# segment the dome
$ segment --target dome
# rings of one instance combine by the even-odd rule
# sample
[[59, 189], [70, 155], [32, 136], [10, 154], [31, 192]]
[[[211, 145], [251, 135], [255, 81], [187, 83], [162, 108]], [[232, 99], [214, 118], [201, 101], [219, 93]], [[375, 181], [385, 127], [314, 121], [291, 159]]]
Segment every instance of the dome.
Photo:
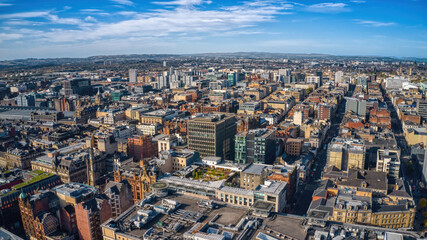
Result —
[[19, 196], [20, 199], [24, 199], [28, 196], [23, 192], [21, 192], [21, 194]]

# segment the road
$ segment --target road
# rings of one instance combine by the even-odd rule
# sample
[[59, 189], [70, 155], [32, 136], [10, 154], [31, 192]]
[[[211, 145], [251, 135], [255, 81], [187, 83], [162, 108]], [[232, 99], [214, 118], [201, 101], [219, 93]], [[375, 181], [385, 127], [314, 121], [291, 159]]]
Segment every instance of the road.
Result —
[[[291, 209], [291, 213], [302, 216], [306, 214], [311, 202], [313, 193], [316, 188], [319, 187], [321, 178], [322, 172], [326, 165], [327, 157], [327, 150], [323, 149], [325, 144], [329, 144], [333, 137], [337, 136], [339, 131], [339, 127], [342, 120], [345, 114], [345, 100], [342, 100], [338, 107], [335, 117], [332, 120], [331, 126], [328, 131], [322, 147], [318, 149], [318, 153], [314, 159], [313, 167], [308, 173], [305, 184], [304, 189], [300, 192], [296, 193], [295, 200], [296, 198], [296, 203], [295, 208]], [[353, 92], [349, 92], [347, 95], [351, 96]]]

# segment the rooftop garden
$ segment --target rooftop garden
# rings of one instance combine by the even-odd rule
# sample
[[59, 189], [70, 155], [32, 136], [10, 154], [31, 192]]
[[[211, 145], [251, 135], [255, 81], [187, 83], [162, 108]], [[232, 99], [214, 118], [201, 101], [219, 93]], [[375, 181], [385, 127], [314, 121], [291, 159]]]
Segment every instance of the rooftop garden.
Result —
[[29, 173], [29, 175], [33, 176], [29, 181], [23, 182], [14, 186], [13, 185], [13, 189], [18, 189], [24, 187], [42, 180], [47, 178], [53, 176], [53, 174], [41, 171], [42, 170], [36, 170], [34, 171]]
[[206, 182], [211, 181], [225, 180], [229, 178], [230, 173], [219, 169], [203, 168], [198, 168], [192, 172], [192, 176], [194, 180], [201, 180]]

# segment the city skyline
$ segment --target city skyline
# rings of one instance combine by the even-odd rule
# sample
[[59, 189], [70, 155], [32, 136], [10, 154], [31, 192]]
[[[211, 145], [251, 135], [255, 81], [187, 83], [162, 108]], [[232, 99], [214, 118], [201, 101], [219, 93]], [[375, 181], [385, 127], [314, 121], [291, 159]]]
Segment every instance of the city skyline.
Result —
[[219, 52], [252, 52], [315, 53], [338, 55], [354, 55], [408, 57], [427, 57], [426, 16], [422, 13], [427, 6], [425, 1], [364, 1], [360, 0], [340, 1], [301, 1], [297, 2], [281, 1], [221, 1], [195, 0], [153, 1], [120, 0], [100, 1], [74, 1], [66, 5], [62, 2], [39, 1], [37, 5], [25, 0], [2, 0], [0, 4], [0, 60], [26, 58], [67, 57], [84, 57], [96, 55], [135, 54], [173, 54]]

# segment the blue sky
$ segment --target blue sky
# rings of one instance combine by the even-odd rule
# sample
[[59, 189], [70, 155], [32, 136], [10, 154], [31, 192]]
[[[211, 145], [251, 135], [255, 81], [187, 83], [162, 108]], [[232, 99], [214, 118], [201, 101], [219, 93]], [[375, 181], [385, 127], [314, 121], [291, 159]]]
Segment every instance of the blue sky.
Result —
[[407, 57], [427, 57], [427, 0], [348, 0], [334, 1], [330, 0], [318, 1], [248, 0], [244, 1], [186, 0], [73, 0], [66, 1], [56, 0], [0, 0], [0, 59], [59, 57], [84, 57], [96, 55], [158, 53], [196, 53], [219, 52], [258, 51], [293, 53], [321, 53], [341, 55], [373, 55]]

